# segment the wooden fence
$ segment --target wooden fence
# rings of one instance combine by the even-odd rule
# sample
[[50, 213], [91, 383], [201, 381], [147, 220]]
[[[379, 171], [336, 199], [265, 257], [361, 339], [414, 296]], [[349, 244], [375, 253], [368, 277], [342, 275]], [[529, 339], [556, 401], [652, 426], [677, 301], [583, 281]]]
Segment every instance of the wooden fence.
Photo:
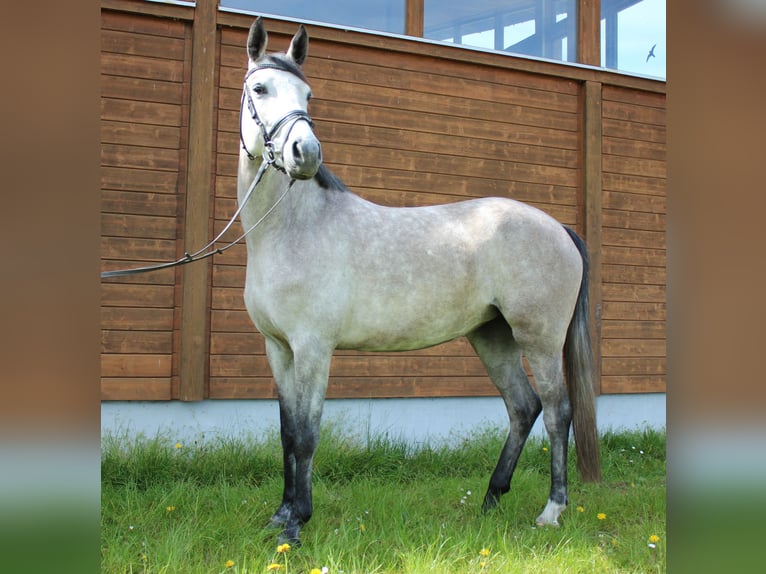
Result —
[[[310, 54], [305, 70], [314, 94], [310, 109], [327, 163], [355, 192], [378, 203], [400, 206], [428, 205], [490, 195], [511, 197], [536, 205], [585, 236], [591, 252], [594, 340], [600, 374], [596, 383], [600, 393], [665, 392], [665, 83], [586, 67], [532, 60], [405, 39], [310, 25]], [[197, 8], [123, 0], [102, 1], [102, 268], [107, 270], [169, 260], [200, 246], [220, 230], [235, 208], [239, 102], [246, 61], [244, 46], [251, 17], [218, 11], [203, 2]], [[102, 282], [102, 397], [106, 400], [199, 400], [205, 398], [273, 398], [275, 394], [261, 336], [255, 331], [243, 306], [245, 247], [238, 246], [211, 260], [179, 268]], [[467, 342], [462, 339], [430, 349], [406, 353], [337, 352], [331, 368], [330, 397], [480, 396], [497, 394]], [[297, 25], [282, 21], [267, 21], [271, 49], [285, 49]]]

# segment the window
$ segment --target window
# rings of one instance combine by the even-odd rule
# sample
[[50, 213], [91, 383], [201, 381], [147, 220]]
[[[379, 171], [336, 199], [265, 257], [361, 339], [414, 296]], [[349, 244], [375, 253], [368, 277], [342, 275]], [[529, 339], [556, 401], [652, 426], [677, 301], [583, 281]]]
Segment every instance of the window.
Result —
[[666, 0], [601, 0], [601, 66], [621, 71], [666, 78]]
[[565, 61], [576, 61], [576, 0], [425, 0], [424, 27], [424, 37], [469, 46], [506, 51]]
[[288, 17], [399, 34], [405, 34], [405, 0], [313, 0], [309, 2], [302, 0], [220, 0], [220, 6], [266, 15]]

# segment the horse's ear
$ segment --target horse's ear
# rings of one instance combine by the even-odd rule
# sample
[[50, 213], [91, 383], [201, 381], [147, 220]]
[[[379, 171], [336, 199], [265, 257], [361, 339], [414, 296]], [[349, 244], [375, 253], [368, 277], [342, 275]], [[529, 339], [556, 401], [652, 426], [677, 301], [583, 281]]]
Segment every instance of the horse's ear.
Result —
[[288, 49], [287, 54], [298, 66], [302, 66], [306, 59], [308, 54], [308, 40], [309, 42], [308, 34], [304, 26], [300, 25], [298, 32], [294, 36]]
[[259, 16], [252, 24], [249, 33], [247, 43], [247, 50], [249, 59], [254, 62], [261, 58], [264, 55], [268, 41], [268, 36], [263, 22], [263, 18]]

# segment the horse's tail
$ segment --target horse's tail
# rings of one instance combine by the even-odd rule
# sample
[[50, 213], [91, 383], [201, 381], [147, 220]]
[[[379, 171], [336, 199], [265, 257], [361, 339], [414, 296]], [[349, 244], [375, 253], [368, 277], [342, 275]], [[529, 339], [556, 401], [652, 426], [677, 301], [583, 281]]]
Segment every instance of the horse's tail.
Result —
[[590, 334], [588, 283], [589, 267], [587, 248], [583, 240], [572, 230], [565, 226], [566, 230], [575, 244], [582, 258], [583, 270], [580, 288], [573, 316], [570, 322], [564, 347], [564, 366], [573, 413], [573, 427], [577, 457], [577, 466], [581, 479], [586, 482], [599, 482], [601, 478], [599, 443], [596, 422], [595, 399], [593, 387], [594, 368]]

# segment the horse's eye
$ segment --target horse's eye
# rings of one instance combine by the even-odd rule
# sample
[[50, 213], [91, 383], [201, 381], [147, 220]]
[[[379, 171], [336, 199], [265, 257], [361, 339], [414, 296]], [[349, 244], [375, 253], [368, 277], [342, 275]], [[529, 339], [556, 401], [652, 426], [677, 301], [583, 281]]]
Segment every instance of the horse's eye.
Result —
[[311, 92], [309, 92], [306, 97], [307, 102], [311, 100], [313, 96]]
[[253, 86], [252, 89], [255, 94], [260, 96], [266, 94], [267, 91], [265, 86], [262, 84], [258, 83]]

